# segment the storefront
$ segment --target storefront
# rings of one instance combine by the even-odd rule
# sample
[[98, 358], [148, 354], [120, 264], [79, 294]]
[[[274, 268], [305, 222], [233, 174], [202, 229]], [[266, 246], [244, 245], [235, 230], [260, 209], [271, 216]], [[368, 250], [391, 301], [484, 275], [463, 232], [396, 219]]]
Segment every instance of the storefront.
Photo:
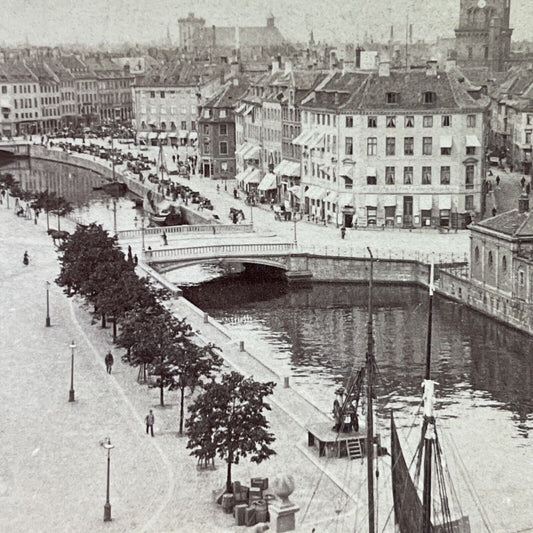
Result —
[[267, 173], [263, 178], [259, 184], [257, 189], [258, 189], [260, 195], [265, 201], [269, 202], [273, 199], [276, 200], [277, 192], [277, 179], [275, 174], [271, 173]]
[[367, 226], [373, 226], [377, 225], [377, 195], [367, 194], [365, 198], [366, 216], [366, 222]]
[[394, 227], [396, 218], [396, 196], [385, 196], [383, 204], [384, 205], [385, 223], [385, 227]]
[[432, 195], [421, 195], [419, 200], [421, 223], [421, 227], [431, 227], [432, 221]]
[[445, 227], [450, 228], [451, 200], [451, 195], [440, 195], [439, 198], [439, 223], [440, 227]]

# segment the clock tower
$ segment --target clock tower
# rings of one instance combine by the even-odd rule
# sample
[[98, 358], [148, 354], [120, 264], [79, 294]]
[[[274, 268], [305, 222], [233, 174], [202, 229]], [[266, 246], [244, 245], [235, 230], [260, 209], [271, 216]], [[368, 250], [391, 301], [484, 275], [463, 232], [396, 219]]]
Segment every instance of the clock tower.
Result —
[[505, 63], [509, 58], [512, 29], [509, 29], [510, 0], [460, 0], [460, 8], [459, 27], [455, 30], [456, 36], [457, 61], [459, 66], [470, 67], [488, 67], [493, 71], [501, 71], [505, 69]]

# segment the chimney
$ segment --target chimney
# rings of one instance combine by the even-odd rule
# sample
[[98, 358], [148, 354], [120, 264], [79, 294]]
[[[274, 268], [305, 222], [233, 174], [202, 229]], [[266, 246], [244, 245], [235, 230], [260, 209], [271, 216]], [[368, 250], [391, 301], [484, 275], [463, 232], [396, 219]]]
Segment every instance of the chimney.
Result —
[[212, 25], [212, 44], [213, 50], [216, 46], [216, 29], [215, 25]]
[[379, 62], [378, 72], [378, 76], [381, 77], [389, 77], [390, 75], [390, 61], [388, 60], [383, 60]]
[[454, 70], [457, 66], [457, 62], [455, 58], [451, 58], [451, 57], [446, 59], [445, 68], [446, 71], [448, 72]]
[[277, 72], [278, 72], [279, 68], [279, 64], [277, 60], [278, 59], [273, 59], [272, 62], [271, 69], [271, 73], [273, 74]]
[[525, 213], [529, 211], [529, 198], [525, 191], [525, 189], [524, 188], [521, 195], [520, 195], [518, 203], [518, 207], [519, 213]]
[[437, 74], [437, 61], [433, 59], [427, 61], [426, 71], [426, 75], [429, 76], [436, 76]]
[[281, 70], [282, 66], [282, 60], [281, 55], [278, 55], [277, 57], [278, 69]]
[[225, 76], [224, 69], [221, 69], [220, 72], [220, 84], [223, 85], [224, 85], [225, 81]]
[[285, 68], [284, 70], [285, 74], [292, 72], [292, 63], [290, 59], [286, 59], [285, 64]]
[[236, 61], [235, 61], [231, 63], [230, 68], [230, 73], [232, 77], [236, 77], [239, 76], [240, 70], [240, 66], [238, 62]]

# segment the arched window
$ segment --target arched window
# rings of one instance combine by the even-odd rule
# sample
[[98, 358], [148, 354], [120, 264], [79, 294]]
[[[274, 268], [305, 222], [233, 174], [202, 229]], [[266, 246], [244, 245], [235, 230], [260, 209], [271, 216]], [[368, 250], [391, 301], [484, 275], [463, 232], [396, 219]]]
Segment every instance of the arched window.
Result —
[[492, 251], [489, 251], [488, 256], [488, 264], [489, 268], [492, 268], [493, 264], [493, 256]]
[[503, 256], [502, 261], [502, 272], [504, 272], [504, 274], [507, 270], [507, 261], [506, 256]]
[[477, 246], [475, 247], [474, 256], [475, 262], [478, 263], [479, 261], [479, 249]]

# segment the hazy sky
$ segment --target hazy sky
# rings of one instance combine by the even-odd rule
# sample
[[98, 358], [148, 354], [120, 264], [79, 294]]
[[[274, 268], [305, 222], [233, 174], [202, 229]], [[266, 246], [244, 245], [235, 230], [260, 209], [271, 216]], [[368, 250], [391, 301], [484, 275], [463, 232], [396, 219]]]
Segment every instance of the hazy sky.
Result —
[[[276, 24], [285, 36], [292, 40], [306, 40], [312, 28], [318, 40], [355, 42], [364, 39], [365, 33], [377, 40], [388, 39], [391, 24], [395, 24], [395, 37], [404, 36], [407, 13], [413, 26], [414, 39], [423, 38], [431, 40], [438, 36], [452, 36], [458, 20], [459, 0], [202, 0], [1, 0], [0, 31], [0, 43], [11, 44], [27, 41], [31, 44], [50, 45], [61, 43], [80, 43], [95, 44], [106, 41], [110, 43], [158, 41], [166, 36], [168, 24], [171, 37], [175, 43], [178, 38], [177, 19], [192, 11], [206, 19], [206, 25], [264, 25], [266, 17], [271, 11], [276, 18]], [[515, 29], [513, 39], [533, 39], [533, 0], [511, 0], [511, 26]]]

